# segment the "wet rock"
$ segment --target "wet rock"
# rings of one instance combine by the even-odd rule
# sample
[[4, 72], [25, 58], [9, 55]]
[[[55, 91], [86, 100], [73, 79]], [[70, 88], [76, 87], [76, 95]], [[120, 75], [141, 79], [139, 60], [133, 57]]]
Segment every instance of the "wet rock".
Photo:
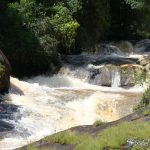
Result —
[[150, 52], [150, 39], [145, 39], [143, 40], [142, 40], [136, 43], [134, 47], [134, 52], [138, 53], [145, 52]]
[[64, 55], [63, 58], [64, 63], [70, 64], [73, 65], [84, 65], [90, 63], [93, 59], [94, 61], [94, 57], [90, 56], [91, 55], [87, 55], [81, 54], [83, 55]]
[[4, 92], [8, 91], [8, 90], [10, 86], [10, 72], [11, 68], [9, 62], [5, 56], [2, 52], [1, 50], [0, 52], [0, 92]]
[[[104, 65], [106, 66], [102, 66], [98, 68], [94, 68], [94, 66], [92, 72], [91, 70], [90, 80], [89, 82], [96, 85], [107, 86], [112, 86], [113, 78], [115, 74], [115, 73], [119, 73], [120, 71], [119, 72], [119, 67], [112, 65]], [[120, 85], [120, 80], [119, 83]]]
[[135, 63], [139, 60], [136, 58], [123, 57], [119, 56], [108, 56], [101, 58], [97, 58], [91, 63], [95, 65], [108, 64], [120, 65], [127, 64], [137, 64]]
[[121, 65], [120, 68], [121, 84], [123, 86], [134, 86], [139, 79], [140, 81], [139, 77], [140, 78], [144, 72], [144, 67], [141, 66], [136, 64], [124, 64], [126, 65]]
[[97, 66], [92, 65], [90, 66], [91, 70], [90, 69], [89, 83], [97, 85], [106, 86], [112, 86], [116, 87], [121, 86], [133, 86], [135, 83], [136, 78], [142, 74], [144, 70], [144, 67], [141, 66], [136, 64], [127, 64], [118, 66], [110, 64], [107, 65]]
[[147, 66], [145, 65], [150, 64], [150, 55], [145, 55], [141, 56], [141, 57], [138, 61], [137, 63], [141, 65], [142, 66]]

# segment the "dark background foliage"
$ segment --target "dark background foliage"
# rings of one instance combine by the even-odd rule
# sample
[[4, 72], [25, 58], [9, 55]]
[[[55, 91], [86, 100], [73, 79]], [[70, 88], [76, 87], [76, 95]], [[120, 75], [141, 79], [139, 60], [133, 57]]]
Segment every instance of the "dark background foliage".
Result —
[[59, 54], [76, 54], [82, 52], [82, 50], [89, 50], [102, 41], [109, 40], [133, 40], [145, 38], [150, 38], [150, 8], [149, 10], [150, 2], [147, 0], [85, 0], [1, 0], [0, 5], [0, 47], [9, 59], [13, 69], [13, 74], [18, 76], [27, 75], [33, 75], [39, 73], [43, 73], [48, 70], [51, 72], [57, 71], [61, 65], [61, 59]]

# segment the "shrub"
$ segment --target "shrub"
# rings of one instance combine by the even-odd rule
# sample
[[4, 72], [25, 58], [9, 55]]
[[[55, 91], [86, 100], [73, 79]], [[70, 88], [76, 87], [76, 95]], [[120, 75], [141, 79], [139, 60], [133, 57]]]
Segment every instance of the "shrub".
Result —
[[96, 120], [93, 124], [94, 127], [96, 127], [100, 126], [104, 124], [105, 123], [100, 120]]
[[136, 111], [140, 110], [148, 106], [150, 106], [150, 86], [149, 86], [144, 93], [140, 102], [134, 109]]

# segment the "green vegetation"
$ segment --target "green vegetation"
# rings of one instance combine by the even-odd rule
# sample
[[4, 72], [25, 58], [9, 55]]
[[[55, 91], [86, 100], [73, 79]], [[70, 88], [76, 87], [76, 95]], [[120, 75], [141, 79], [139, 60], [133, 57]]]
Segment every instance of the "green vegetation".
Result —
[[[123, 123], [118, 125], [104, 130], [95, 137], [91, 137], [90, 135], [83, 135], [66, 131], [62, 132], [59, 133], [52, 136], [47, 137], [43, 140], [46, 142], [59, 143], [63, 145], [71, 144], [75, 144], [75, 150], [81, 150], [85, 149], [88, 150], [92, 150], [93, 148], [96, 150], [101, 150], [106, 147], [113, 149], [119, 148], [124, 145], [127, 144], [127, 140], [131, 139], [136, 140], [144, 140], [148, 139], [150, 134], [150, 129], [149, 131], [150, 124], [148, 123], [143, 123], [139, 122], [135, 123], [136, 122], [128, 123]], [[30, 150], [32, 149], [27, 149]]]
[[142, 85], [146, 83], [147, 78], [147, 74], [144, 69], [145, 68], [137, 68], [139, 67], [136, 68], [135, 66], [134, 72], [133, 76], [134, 74], [133, 81], [136, 85], [137, 84]]
[[100, 126], [104, 124], [105, 123], [100, 120], [96, 120], [93, 124], [94, 127], [96, 127]]
[[[76, 144], [77, 143], [79, 139], [79, 135], [75, 134], [71, 132], [61, 132], [52, 136], [46, 137], [44, 140], [44, 141], [49, 142], [50, 141], [56, 143], [62, 144], [63, 145], [72, 144]], [[84, 136], [81, 138], [86, 138]]]
[[145, 117], [146, 116], [149, 116], [150, 114], [150, 110], [148, 110], [144, 112]]
[[35, 146], [29, 145], [31, 146], [28, 146], [27, 150], [38, 150]]
[[142, 110], [144, 108], [150, 106], [150, 87], [148, 87], [145, 91], [140, 102], [134, 109], [136, 111]]
[[113, 0], [115, 1], [104, 0], [55, 0], [1, 0], [0, 7], [0, 20], [1, 24], [0, 29], [0, 47], [8, 58], [13, 68], [13, 73], [19, 75], [20, 73], [24, 74], [31, 74], [41, 72], [48, 70], [52, 72], [57, 71], [61, 65], [61, 60], [59, 53], [63, 54], [66, 53], [79, 53], [84, 49], [92, 51], [96, 51], [94, 47], [102, 40], [117, 40], [145, 38], [150, 38], [150, 31], [149, 27], [150, 23], [150, 2], [146, 0]]
[[139, 19], [135, 20], [136, 31], [137, 33], [138, 34], [145, 37], [149, 37], [150, 35], [150, 29], [148, 27], [150, 23], [150, 11], [149, 6], [150, 8], [150, 2], [146, 0], [126, 0], [127, 4], [129, 4], [133, 10], [134, 16]]
[[35, 72], [39, 70], [42, 72], [47, 69], [53, 72], [53, 66], [60, 67], [60, 59], [58, 53], [58, 47], [65, 47], [68, 51], [75, 40], [76, 31], [79, 26], [78, 22], [72, 17], [75, 12], [71, 12], [71, 10], [63, 2], [59, 1], [47, 2], [32, 0], [22, 0], [11, 3], [5, 3], [5, 7], [0, 16], [1, 23], [0, 34], [0, 46], [8, 57], [13, 67], [11, 68], [23, 71], [21, 66], [25, 66], [27, 70], [25, 71], [31, 70], [28, 68], [32, 68], [31, 73]]

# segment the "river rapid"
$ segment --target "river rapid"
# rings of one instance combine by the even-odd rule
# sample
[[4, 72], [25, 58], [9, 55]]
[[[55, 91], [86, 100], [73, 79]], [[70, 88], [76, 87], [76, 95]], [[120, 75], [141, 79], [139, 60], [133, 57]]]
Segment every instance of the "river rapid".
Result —
[[26, 79], [19, 80], [16, 78], [11, 77], [11, 87], [9, 93], [2, 98], [8, 103], [6, 104], [14, 105], [17, 107], [15, 111], [11, 108], [7, 110], [11, 115], [11, 117], [2, 117], [2, 121], [12, 124], [14, 128], [11, 132], [7, 132], [0, 141], [0, 150], [11, 150], [24, 145], [40, 139], [46, 136], [75, 126], [82, 125], [91, 125], [94, 121], [99, 120], [106, 122], [113, 121], [132, 113], [133, 108], [139, 101], [143, 92], [142, 88], [136, 86], [132, 87], [121, 87], [120, 75], [117, 67], [112, 68], [111, 73], [106, 68], [101, 79], [111, 74], [111, 86], [103, 86], [100, 84], [99, 77], [93, 79], [93, 74], [91, 75], [91, 68], [101, 68], [106, 66], [102, 65], [94, 66], [88, 62], [88, 65], [73, 67], [69, 65], [64, 65], [61, 69], [59, 73], [52, 76], [48, 75], [42, 75]]

